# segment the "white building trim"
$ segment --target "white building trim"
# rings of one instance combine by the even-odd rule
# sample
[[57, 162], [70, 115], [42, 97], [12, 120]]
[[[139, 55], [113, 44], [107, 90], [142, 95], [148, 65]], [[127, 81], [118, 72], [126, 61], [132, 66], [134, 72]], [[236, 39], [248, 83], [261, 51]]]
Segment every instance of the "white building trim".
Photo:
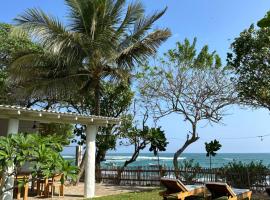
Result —
[[63, 112], [59, 112], [51, 110], [41, 110], [23, 107], [17, 106], [4, 105], [0, 105], [0, 119], [9, 119], [8, 130], [8, 134], [12, 133], [16, 134], [18, 131], [19, 120], [30, 121], [36, 121], [44, 123], [58, 123], [79, 124], [86, 125], [87, 129], [86, 134], [87, 134], [86, 147], [86, 160], [85, 177], [84, 198], [91, 198], [95, 196], [95, 152], [96, 146], [95, 142], [98, 129], [101, 126], [120, 124], [120, 119], [118, 118], [107, 117], [91, 115], [82, 115], [75, 113]]

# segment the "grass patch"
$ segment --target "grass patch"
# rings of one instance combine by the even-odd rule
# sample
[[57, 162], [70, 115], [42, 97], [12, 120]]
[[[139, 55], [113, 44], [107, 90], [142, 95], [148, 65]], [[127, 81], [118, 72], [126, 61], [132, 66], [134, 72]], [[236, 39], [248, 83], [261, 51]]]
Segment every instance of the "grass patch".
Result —
[[[163, 198], [159, 196], [159, 192], [163, 190], [151, 190], [153, 191], [143, 192], [137, 192], [118, 194], [120, 195], [114, 195], [103, 197], [94, 198], [93, 200], [163, 200]], [[188, 200], [203, 200], [203, 198], [197, 197], [199, 198], [194, 198], [195, 197], [191, 198], [185, 198]], [[253, 200], [263, 200], [260, 198], [253, 198]], [[220, 198], [217, 200], [225, 200], [228, 198]], [[175, 199], [176, 198], [171, 198], [171, 200]]]
[[94, 198], [94, 200], [118, 200], [122, 199], [133, 200], [162, 200], [163, 198], [159, 196], [159, 192], [162, 190], [152, 190], [154, 191], [143, 192], [139, 192], [125, 193], [117, 195], [114, 195], [103, 197]]

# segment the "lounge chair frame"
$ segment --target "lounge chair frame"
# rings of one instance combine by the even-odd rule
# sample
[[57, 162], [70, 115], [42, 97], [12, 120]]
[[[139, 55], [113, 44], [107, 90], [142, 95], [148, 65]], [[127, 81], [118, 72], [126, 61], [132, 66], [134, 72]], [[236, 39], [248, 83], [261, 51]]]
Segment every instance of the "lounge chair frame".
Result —
[[240, 194], [236, 194], [230, 186], [226, 183], [208, 182], [210, 183], [206, 183], [205, 185], [209, 192], [216, 198], [222, 197], [220, 196], [222, 195], [216, 196], [215, 195], [215, 190], [212, 188], [216, 186], [220, 193], [220, 189], [223, 189], [224, 196], [227, 196], [228, 198], [228, 200], [240, 200], [247, 199], [251, 200], [252, 192], [253, 191], [248, 190]]
[[[188, 190], [186, 187], [180, 180], [176, 179], [161, 178], [161, 182], [167, 189], [168, 190], [159, 193], [159, 195], [163, 197], [163, 199], [167, 199], [169, 197], [177, 197], [177, 199], [183, 200], [187, 197], [192, 196], [198, 196], [202, 194], [205, 196], [205, 195], [207, 191], [205, 187], [203, 186], [195, 188], [191, 190]], [[173, 187], [170, 187], [171, 186]]]

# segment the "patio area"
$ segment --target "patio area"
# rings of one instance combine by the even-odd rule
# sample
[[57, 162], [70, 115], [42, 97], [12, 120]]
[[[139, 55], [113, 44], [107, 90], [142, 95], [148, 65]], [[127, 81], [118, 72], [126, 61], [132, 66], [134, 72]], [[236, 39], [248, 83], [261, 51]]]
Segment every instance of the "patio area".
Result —
[[[126, 186], [112, 185], [104, 184], [100, 183], [99, 185], [97, 182], [96, 187], [96, 193], [95, 197], [100, 197], [104, 196], [115, 195], [123, 193], [134, 192], [142, 192], [152, 190], [156, 188], [157, 187], [152, 187], [132, 186]], [[55, 197], [54, 195], [53, 199], [71, 200], [80, 199], [84, 199], [84, 183], [80, 183], [76, 186], [65, 186], [64, 191], [64, 197], [58, 197], [58, 191], [55, 192]], [[30, 194], [28, 200], [45, 199], [42, 197], [31, 197], [31, 195]], [[52, 197], [48, 198], [46, 199], [52, 199], [50, 198]]]

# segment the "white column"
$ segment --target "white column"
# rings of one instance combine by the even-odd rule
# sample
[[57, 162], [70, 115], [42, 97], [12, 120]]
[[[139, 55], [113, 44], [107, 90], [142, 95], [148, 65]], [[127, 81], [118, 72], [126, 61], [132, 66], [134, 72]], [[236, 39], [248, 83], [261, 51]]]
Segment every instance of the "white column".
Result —
[[87, 125], [86, 136], [86, 163], [85, 170], [84, 189], [84, 197], [87, 198], [93, 198], [95, 195], [95, 158], [96, 148], [96, 144], [95, 139], [96, 141], [96, 136], [98, 128], [97, 126], [89, 125], [88, 127]]
[[8, 127], [7, 134], [16, 134], [18, 133], [19, 125], [19, 120], [17, 119], [9, 119], [8, 123]]
[[[8, 129], [7, 134], [17, 134], [19, 129], [19, 120], [17, 119], [9, 119], [8, 124]], [[6, 176], [8, 175], [4, 176], [4, 179], [7, 180], [7, 184], [6, 187], [2, 188], [5, 190], [6, 189], [12, 188], [14, 185], [14, 176]], [[8, 190], [10, 191], [5, 192], [2, 197], [2, 200], [12, 200], [13, 198], [13, 190]], [[8, 174], [12, 173], [14, 168], [15, 167], [9, 167], [7, 171]]]

